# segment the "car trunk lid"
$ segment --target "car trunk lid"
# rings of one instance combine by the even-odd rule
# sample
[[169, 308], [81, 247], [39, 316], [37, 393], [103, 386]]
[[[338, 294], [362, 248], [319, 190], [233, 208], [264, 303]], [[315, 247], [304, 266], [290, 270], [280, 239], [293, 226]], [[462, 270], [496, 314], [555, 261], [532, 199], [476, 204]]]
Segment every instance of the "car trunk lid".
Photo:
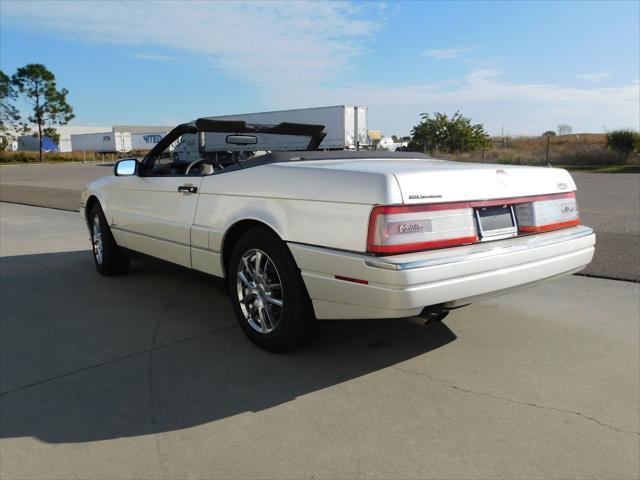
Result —
[[513, 198], [544, 194], [563, 193], [575, 190], [575, 185], [570, 175], [565, 170], [552, 168], [463, 163], [459, 162], [444, 162], [427, 168], [415, 169], [398, 169], [394, 174], [398, 182], [405, 204], [501, 199]]
[[296, 165], [302, 167], [352, 172], [359, 171], [370, 174], [375, 173], [395, 178], [401, 193], [403, 204], [422, 204], [461, 201], [486, 200], [569, 192], [575, 190], [575, 185], [567, 170], [555, 168], [457, 162], [432, 159], [386, 159], [380, 158], [370, 159], [355, 159], [294, 162]]

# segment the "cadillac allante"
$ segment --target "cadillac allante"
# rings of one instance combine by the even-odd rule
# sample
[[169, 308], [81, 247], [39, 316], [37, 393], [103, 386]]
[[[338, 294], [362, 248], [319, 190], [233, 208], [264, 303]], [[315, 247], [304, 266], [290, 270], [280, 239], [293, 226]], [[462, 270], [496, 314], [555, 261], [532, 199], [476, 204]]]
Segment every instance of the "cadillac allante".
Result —
[[[422, 317], [439, 319], [452, 309], [581, 270], [593, 259], [595, 236], [590, 228], [580, 225], [574, 181], [565, 169], [464, 163], [439, 160], [414, 152], [318, 151], [325, 133], [324, 126], [288, 123], [262, 125], [204, 118], [178, 126], [141, 160], [127, 158], [116, 163], [114, 175], [95, 180], [82, 192], [82, 213], [89, 228], [96, 268], [103, 276], [126, 273], [131, 254], [136, 252], [224, 278], [237, 320], [250, 341], [269, 351], [286, 351], [299, 345], [310, 337], [318, 320]], [[194, 145], [195, 160], [179, 161], [172, 153], [174, 145], [187, 139]]]

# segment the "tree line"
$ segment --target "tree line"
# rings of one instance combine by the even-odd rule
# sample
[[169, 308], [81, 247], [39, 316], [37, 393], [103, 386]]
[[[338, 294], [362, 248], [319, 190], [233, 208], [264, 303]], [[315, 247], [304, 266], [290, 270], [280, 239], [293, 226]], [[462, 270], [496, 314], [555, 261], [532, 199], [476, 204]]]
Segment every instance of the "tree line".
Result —
[[35, 128], [39, 139], [39, 159], [43, 162], [43, 137], [48, 136], [58, 143], [59, 137], [55, 125], [65, 125], [75, 117], [72, 107], [67, 101], [68, 90], [57, 86], [54, 74], [41, 64], [29, 64], [18, 69], [13, 75], [9, 76], [0, 69], [0, 132], [5, 132], [11, 130], [27, 134]]

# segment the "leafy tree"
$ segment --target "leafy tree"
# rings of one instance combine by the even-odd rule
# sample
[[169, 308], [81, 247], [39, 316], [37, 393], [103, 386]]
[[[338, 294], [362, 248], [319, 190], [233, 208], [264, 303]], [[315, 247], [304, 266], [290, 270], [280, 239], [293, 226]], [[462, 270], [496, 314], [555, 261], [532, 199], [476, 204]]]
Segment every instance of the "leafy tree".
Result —
[[450, 118], [445, 113], [434, 113], [433, 117], [425, 113], [421, 114], [422, 121], [412, 129], [412, 147], [417, 148], [421, 147], [426, 151], [438, 150], [448, 152], [462, 152], [478, 150], [487, 145], [489, 137], [485, 131], [482, 124], [472, 124], [470, 118], [464, 116], [458, 111]]
[[543, 137], [552, 136], [556, 136], [556, 133], [554, 131], [550, 130], [546, 131], [542, 134]]
[[572, 127], [569, 125], [565, 124], [562, 124], [558, 125], [558, 135], [568, 135], [572, 133]]
[[631, 152], [633, 152], [640, 138], [639, 134], [632, 130], [624, 129], [607, 132], [606, 136], [607, 142], [607, 147], [614, 151], [618, 156], [621, 162], [625, 163]]
[[17, 97], [16, 92], [12, 84], [10, 77], [0, 70], [0, 132], [7, 131], [12, 126], [18, 123], [20, 119], [19, 113], [15, 106], [14, 106], [9, 102]]
[[60, 135], [58, 131], [53, 127], [48, 127], [43, 129], [43, 135], [50, 138], [57, 144], [59, 144], [60, 139]]
[[43, 137], [45, 129], [51, 129], [55, 125], [64, 125], [74, 118], [72, 107], [66, 101], [68, 90], [64, 89], [58, 90], [54, 74], [41, 64], [29, 64], [19, 69], [12, 77], [12, 83], [18, 91], [33, 108], [32, 114], [28, 117], [29, 121], [37, 125], [39, 140], [39, 153], [40, 161], [43, 161]]

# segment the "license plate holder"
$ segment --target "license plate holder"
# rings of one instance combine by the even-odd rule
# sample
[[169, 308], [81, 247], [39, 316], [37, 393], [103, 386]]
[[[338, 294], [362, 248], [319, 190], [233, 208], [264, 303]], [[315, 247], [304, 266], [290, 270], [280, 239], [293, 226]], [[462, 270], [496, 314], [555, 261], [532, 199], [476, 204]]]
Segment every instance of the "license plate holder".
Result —
[[480, 236], [480, 241], [494, 240], [504, 238], [509, 238], [517, 236], [518, 231], [515, 214], [512, 205], [499, 205], [495, 206], [479, 207], [474, 208]]

